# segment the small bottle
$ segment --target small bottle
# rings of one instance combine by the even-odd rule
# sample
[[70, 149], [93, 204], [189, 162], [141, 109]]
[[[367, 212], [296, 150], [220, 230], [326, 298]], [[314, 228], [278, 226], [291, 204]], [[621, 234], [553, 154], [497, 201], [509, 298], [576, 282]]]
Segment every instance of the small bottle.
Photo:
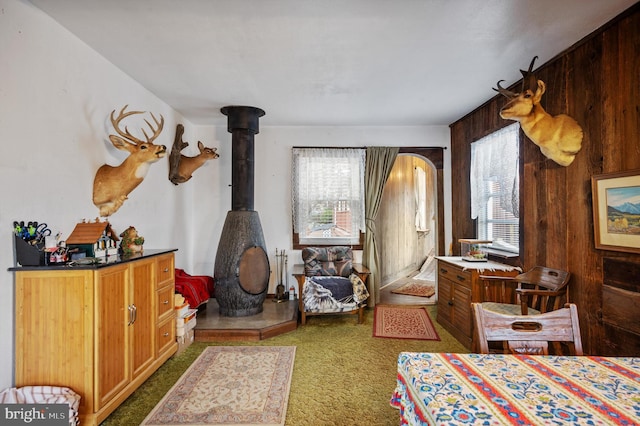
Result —
[[289, 290], [289, 300], [295, 300], [295, 290], [294, 286], [291, 286]]

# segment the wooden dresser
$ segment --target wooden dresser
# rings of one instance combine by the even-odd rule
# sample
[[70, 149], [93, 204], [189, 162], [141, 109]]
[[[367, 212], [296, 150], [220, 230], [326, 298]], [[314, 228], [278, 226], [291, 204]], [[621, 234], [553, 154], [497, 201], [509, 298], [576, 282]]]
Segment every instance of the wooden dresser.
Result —
[[470, 303], [482, 301], [482, 292], [479, 275], [507, 276], [514, 276], [520, 273], [521, 269], [491, 261], [483, 262], [468, 262], [459, 257], [437, 257], [438, 265], [437, 284], [438, 288], [437, 317], [437, 322], [468, 348], [472, 349], [473, 337], [473, 316]]
[[174, 297], [174, 250], [145, 250], [143, 254], [104, 265], [11, 268], [15, 273], [16, 292], [15, 353], [15, 387], [30, 385], [53, 385], [69, 387], [81, 396], [79, 412], [81, 425], [98, 425], [172, 355], [176, 352]]

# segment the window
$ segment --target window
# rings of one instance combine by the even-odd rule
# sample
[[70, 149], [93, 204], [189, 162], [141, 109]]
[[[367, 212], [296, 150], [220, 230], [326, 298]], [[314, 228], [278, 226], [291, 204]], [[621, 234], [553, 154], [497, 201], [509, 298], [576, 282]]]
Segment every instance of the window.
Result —
[[491, 248], [512, 253], [519, 253], [519, 173], [518, 169], [519, 143], [519, 124], [515, 123], [491, 134], [473, 143], [471, 149], [471, 172], [470, 176], [471, 196], [471, 219], [477, 219], [477, 239], [492, 240]]
[[362, 244], [361, 236], [364, 231], [364, 189], [365, 149], [337, 148], [293, 148], [292, 199], [294, 248], [312, 245], [347, 245], [356, 246]]

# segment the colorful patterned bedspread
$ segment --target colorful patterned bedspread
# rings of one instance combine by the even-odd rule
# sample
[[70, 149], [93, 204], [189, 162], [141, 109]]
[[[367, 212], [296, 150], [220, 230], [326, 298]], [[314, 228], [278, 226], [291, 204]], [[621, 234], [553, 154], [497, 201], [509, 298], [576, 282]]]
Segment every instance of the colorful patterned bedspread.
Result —
[[640, 425], [640, 358], [545, 356], [413, 353], [404, 352], [399, 355], [397, 385], [390, 404], [400, 410], [401, 424], [416, 425], [558, 425]]

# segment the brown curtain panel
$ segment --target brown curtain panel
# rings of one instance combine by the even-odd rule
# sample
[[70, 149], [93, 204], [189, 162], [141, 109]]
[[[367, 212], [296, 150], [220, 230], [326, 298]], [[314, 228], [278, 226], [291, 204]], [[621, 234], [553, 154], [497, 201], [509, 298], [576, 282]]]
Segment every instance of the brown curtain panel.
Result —
[[374, 307], [380, 301], [380, 280], [378, 268], [379, 262], [379, 255], [376, 242], [376, 231], [375, 220], [377, 216], [381, 201], [384, 187], [399, 151], [399, 147], [367, 147], [366, 152], [365, 183], [365, 222], [366, 228], [365, 241], [363, 251], [363, 263], [371, 272], [368, 282], [370, 297], [367, 303], [370, 307]]

